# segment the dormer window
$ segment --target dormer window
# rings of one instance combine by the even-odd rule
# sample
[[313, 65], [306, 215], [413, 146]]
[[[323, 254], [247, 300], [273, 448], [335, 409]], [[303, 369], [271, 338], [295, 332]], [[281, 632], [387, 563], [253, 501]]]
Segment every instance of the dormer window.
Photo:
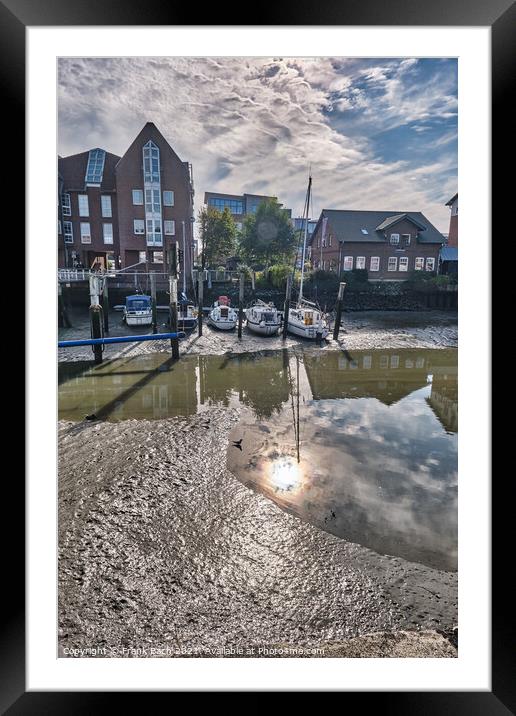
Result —
[[89, 153], [85, 181], [87, 185], [100, 185], [102, 182], [105, 159], [105, 151], [101, 149], [97, 148], [90, 150]]
[[367, 235], [368, 235], [368, 230], [366, 228], [362, 228], [361, 231], [362, 234]]
[[390, 243], [393, 245], [398, 245], [400, 242], [400, 234], [398, 233], [391, 233], [390, 236]]
[[409, 246], [411, 241], [411, 234], [402, 234], [402, 242], [404, 246]]

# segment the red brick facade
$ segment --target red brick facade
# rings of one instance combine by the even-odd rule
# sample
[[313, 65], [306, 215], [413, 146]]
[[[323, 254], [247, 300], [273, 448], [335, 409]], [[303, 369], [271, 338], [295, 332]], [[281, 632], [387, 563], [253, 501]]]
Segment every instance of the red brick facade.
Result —
[[[346, 232], [345, 220], [332, 221], [332, 216], [339, 215], [339, 211], [331, 211], [327, 217], [322, 213], [310, 241], [310, 258], [313, 268], [336, 272], [340, 275], [350, 270], [359, 268], [368, 270], [368, 280], [406, 280], [414, 270], [437, 271], [439, 253], [444, 237], [439, 240], [437, 230], [433, 241], [421, 241], [421, 227], [405, 217], [389, 225], [387, 229], [379, 231], [369, 228], [360, 240], [353, 240], [357, 233], [355, 229]], [[353, 220], [356, 225], [358, 215], [362, 213], [367, 216], [363, 223], [372, 212], [341, 212], [353, 214]], [[323, 218], [327, 219], [325, 229], [323, 225]]]
[[[153, 123], [147, 123], [121, 158], [106, 152], [101, 186], [86, 186], [86, 175], [89, 152], [59, 159], [59, 217], [62, 231], [58, 234], [59, 266], [71, 267], [79, 261], [86, 269], [96, 265], [119, 269], [143, 262], [138, 271], [168, 271], [168, 251], [172, 242], [177, 242], [178, 256], [185, 250], [183, 263], [187, 278], [190, 277], [193, 246], [193, 186], [191, 166], [180, 159]], [[144, 148], [150, 141], [159, 159], [159, 170], [156, 181], [153, 185], [144, 182]], [[146, 187], [159, 187], [155, 194], [156, 222], [153, 226], [156, 233], [148, 234]], [[79, 215], [79, 195], [88, 196], [88, 217]], [[70, 228], [63, 222], [71, 222], [73, 234], [71, 243], [65, 242], [64, 230]], [[111, 218], [102, 217], [102, 200], [106, 212], [108, 195], [111, 199]], [[89, 224], [91, 243], [85, 243], [85, 230], [85, 224]], [[103, 227], [107, 222], [112, 224], [111, 230]], [[66, 215], [69, 196], [70, 216]], [[81, 222], [84, 228], [81, 237]], [[113, 243], [108, 243], [111, 234]], [[83, 210], [86, 202], [82, 199]]]

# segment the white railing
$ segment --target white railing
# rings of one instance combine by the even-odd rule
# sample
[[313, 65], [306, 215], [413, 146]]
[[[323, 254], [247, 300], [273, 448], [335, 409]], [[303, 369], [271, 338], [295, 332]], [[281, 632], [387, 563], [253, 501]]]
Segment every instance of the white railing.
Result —
[[87, 269], [58, 269], [58, 280], [65, 281], [81, 281], [88, 280], [91, 273], [91, 271]]

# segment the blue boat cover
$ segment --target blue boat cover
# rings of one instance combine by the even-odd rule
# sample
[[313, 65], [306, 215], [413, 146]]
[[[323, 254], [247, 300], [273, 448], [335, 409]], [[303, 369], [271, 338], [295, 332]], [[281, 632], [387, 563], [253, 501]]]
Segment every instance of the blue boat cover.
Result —
[[146, 295], [134, 295], [126, 297], [126, 308], [133, 310], [144, 310], [150, 308], [151, 304], [151, 297]]

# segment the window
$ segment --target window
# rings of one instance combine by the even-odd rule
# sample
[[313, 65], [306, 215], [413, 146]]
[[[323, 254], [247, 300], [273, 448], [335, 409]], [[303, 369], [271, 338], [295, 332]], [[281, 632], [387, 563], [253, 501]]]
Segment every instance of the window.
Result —
[[146, 213], [151, 214], [155, 213], [160, 214], [161, 210], [160, 197], [160, 193], [159, 189], [145, 189], [145, 207]]
[[397, 257], [389, 257], [388, 260], [388, 271], [392, 272], [393, 271], [397, 271]]
[[159, 251], [153, 251], [152, 253], [153, 259], [153, 263], [160, 264], [164, 263], [163, 262], [163, 252]]
[[366, 267], [366, 258], [362, 256], [358, 256], [357, 258], [356, 256], [356, 269], [365, 269]]
[[208, 199], [208, 206], [215, 208], [220, 211], [222, 211], [226, 208], [228, 208], [232, 214], [239, 215], [244, 214], [243, 207], [243, 202], [235, 199], [217, 198], [219, 197], [212, 197]]
[[159, 162], [160, 158], [159, 149], [151, 140], [143, 147], [144, 175], [144, 179], [145, 183], [160, 183], [160, 171]]
[[142, 219], [134, 219], [133, 222], [134, 234], [141, 235], [145, 234], [145, 221]]
[[384, 370], [388, 368], [389, 364], [389, 356], [387, 355], [383, 355], [381, 356], [380, 357], [380, 361], [379, 366], [380, 364], [380, 369]]
[[400, 236], [399, 233], [391, 233], [390, 238], [390, 243], [394, 245], [395, 244], [399, 244], [400, 240]]
[[90, 222], [80, 222], [81, 243], [91, 244], [91, 237]]
[[390, 367], [395, 369], [399, 367], [399, 356], [397, 355], [392, 355], [390, 358]]
[[366, 369], [371, 369], [372, 365], [372, 357], [371, 355], [367, 355], [363, 357], [363, 368]]
[[65, 221], [63, 222], [64, 234], [64, 242], [67, 243], [73, 243], [73, 226], [71, 221]]
[[84, 194], [78, 195], [79, 215], [82, 217], [89, 217], [89, 207], [88, 196]]
[[328, 246], [331, 247], [332, 245], [332, 235], [330, 234], [328, 238]]
[[323, 237], [322, 240], [322, 247], [325, 248], [327, 246], [326, 237]]
[[85, 180], [87, 184], [94, 184], [98, 185], [102, 182], [105, 159], [105, 151], [98, 148], [90, 150], [89, 154]]
[[139, 262], [142, 263], [146, 263], [147, 259], [146, 255], [146, 251], [139, 251]]
[[63, 193], [61, 197], [62, 211], [63, 215], [66, 216], [71, 216], [71, 203], [70, 194], [68, 193]]
[[237, 222], [236, 225], [236, 227], [238, 231], [242, 231], [243, 225], [241, 222]]
[[423, 270], [424, 266], [424, 258], [422, 257], [417, 257], [415, 260], [415, 270]]
[[362, 234], [367, 235], [368, 235], [368, 230], [364, 228], [362, 228], [361, 231]]
[[172, 191], [163, 191], [163, 205], [166, 206], [174, 206], [174, 192]]
[[402, 242], [404, 246], [410, 246], [411, 236], [410, 234], [402, 234]]
[[432, 257], [428, 257], [426, 260], [426, 271], [434, 271], [435, 267], [435, 259]]
[[408, 267], [409, 261], [408, 257], [400, 257], [399, 260], [399, 271], [403, 271], [406, 272], [408, 271]]
[[343, 267], [344, 271], [348, 271], [353, 269], [353, 257], [351, 256], [345, 256], [344, 258], [344, 262]]
[[147, 241], [147, 245], [151, 246], [152, 245], [162, 245], [161, 222], [160, 220], [152, 219], [147, 219], [146, 226]]
[[143, 190], [137, 189], [133, 189], [132, 192], [132, 201], [133, 205], [143, 205], [144, 201], [143, 200]]
[[164, 231], [165, 235], [175, 235], [175, 221], [173, 220], [165, 220], [164, 223]]
[[112, 213], [111, 196], [103, 195], [101, 198], [101, 207], [102, 217], [107, 218], [112, 217]]
[[370, 271], [374, 272], [378, 272], [380, 269], [380, 257], [371, 257], [370, 260]]
[[62, 232], [61, 222], [59, 219], [57, 222], [58, 234], [61, 234]]
[[113, 225], [110, 223], [104, 223], [103, 226], [103, 239], [105, 244], [113, 244]]

